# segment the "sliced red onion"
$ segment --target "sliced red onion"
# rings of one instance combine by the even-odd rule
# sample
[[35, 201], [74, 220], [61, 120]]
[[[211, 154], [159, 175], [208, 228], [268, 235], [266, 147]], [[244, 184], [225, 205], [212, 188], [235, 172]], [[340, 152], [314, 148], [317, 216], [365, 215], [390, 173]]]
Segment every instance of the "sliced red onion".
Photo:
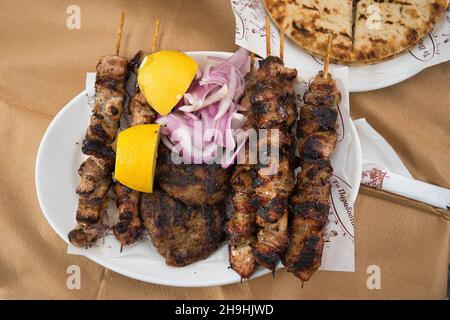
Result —
[[244, 92], [245, 86], [243, 74], [248, 66], [248, 50], [240, 49], [228, 59], [224, 59], [213, 57], [207, 59], [216, 63], [208, 62], [204, 68], [198, 72], [197, 76], [182, 99], [173, 112], [166, 116], [157, 118], [156, 123], [161, 125], [162, 142], [168, 147], [178, 153], [186, 163], [208, 163], [219, 159], [223, 167], [228, 167], [235, 159], [245, 141], [237, 143], [233, 131], [242, 127], [245, 123], [246, 117], [239, 112], [244, 110], [238, 103]]
[[199, 118], [194, 114], [190, 112], [186, 112], [185, 111], [184, 116], [187, 118], [191, 119], [195, 121], [199, 120]]
[[248, 62], [249, 52], [245, 49], [241, 47], [236, 51], [236, 53], [229, 58], [228, 61], [241, 71], [243, 74], [246, 70], [245, 69]]
[[233, 135], [233, 131], [231, 127], [232, 117], [233, 116], [229, 115], [227, 121], [225, 133], [225, 148], [229, 150], [233, 150], [236, 146], [235, 140]]
[[233, 101], [236, 88], [236, 81], [237, 81], [235, 72], [231, 70], [230, 75], [229, 90], [227, 95], [221, 100], [220, 104], [219, 109], [214, 119], [214, 120], [218, 120], [220, 118], [227, 112], [231, 105], [232, 101]]
[[[219, 90], [206, 97], [206, 95], [203, 97], [197, 97], [191, 94], [188, 98], [188, 102], [194, 102], [190, 105], [186, 105], [179, 108], [178, 110], [186, 112], [192, 112], [197, 111], [218, 101], [220, 101], [230, 94], [229, 92], [227, 84], [224, 84]], [[214, 85], [210, 85], [208, 86], [203, 86], [208, 89], [207, 93], [209, 93], [218, 86]]]
[[220, 69], [216, 70], [216, 72], [223, 73], [224, 75], [228, 73], [230, 72], [227, 70], [235, 70], [241, 78], [245, 78], [244, 77], [242, 73], [239, 68], [238, 68], [227, 60], [221, 58], [215, 57], [208, 57], [208, 59], [214, 61], [221, 62]]
[[242, 128], [242, 127], [245, 123], [247, 121], [247, 117], [244, 115], [236, 111], [234, 111], [231, 116], [231, 128], [233, 129], [237, 129]]

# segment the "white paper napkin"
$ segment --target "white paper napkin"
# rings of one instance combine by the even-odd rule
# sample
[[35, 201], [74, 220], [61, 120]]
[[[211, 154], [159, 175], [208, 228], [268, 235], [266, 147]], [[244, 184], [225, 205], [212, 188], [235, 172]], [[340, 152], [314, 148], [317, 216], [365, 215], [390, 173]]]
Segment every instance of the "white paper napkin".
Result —
[[363, 165], [361, 183], [368, 186], [379, 189], [415, 200], [426, 203], [434, 207], [445, 209], [449, 209], [450, 205], [450, 190], [441, 187], [415, 180], [400, 159], [388, 142], [369, 125], [365, 119], [354, 120], [354, 123], [360, 138], [362, 151]]

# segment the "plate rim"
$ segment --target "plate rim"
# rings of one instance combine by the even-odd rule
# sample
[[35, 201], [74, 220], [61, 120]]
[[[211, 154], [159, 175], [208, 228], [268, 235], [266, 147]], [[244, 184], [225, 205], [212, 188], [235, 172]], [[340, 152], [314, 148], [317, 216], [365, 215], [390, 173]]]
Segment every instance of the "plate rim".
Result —
[[381, 75], [385, 75], [386, 80], [377, 82], [372, 85], [360, 86], [356, 86], [352, 79], [355, 75], [359, 75], [363, 76], [362, 74], [352, 73], [352, 69], [353, 68], [349, 67], [349, 81], [350, 93], [355, 93], [368, 92], [381, 89], [387, 88], [394, 85], [401, 83], [411, 78], [421, 72], [424, 69], [414, 70], [413, 72], [401, 74], [387, 74], [378, 73]]
[[[86, 253], [84, 256], [103, 267], [127, 277], [148, 283], [177, 287], [206, 287], [227, 285], [240, 282], [239, 278], [223, 280], [217, 279], [212, 280], [190, 281], [185, 281], [175, 280], [176, 282], [159, 278], [151, 275], [143, 276], [138, 273], [134, 273], [110, 262], [116, 258], [96, 257], [91, 255], [90, 253]], [[39, 173], [39, 168], [42, 167], [42, 154], [43, 146], [47, 141], [51, 133], [58, 122], [70, 108], [87, 94], [85, 89], [68, 102], [56, 115], [50, 123], [41, 139], [36, 157], [35, 166], [35, 186], [39, 205], [43, 215], [52, 228], [66, 244], [70, 244], [67, 238], [48, 215], [48, 209], [43, 201], [41, 186], [42, 182]], [[357, 156], [357, 166], [360, 173], [362, 169], [362, 153], [359, 136], [353, 122], [351, 118], [351, 125]], [[231, 55], [233, 52], [215, 51], [186, 51], [187, 54], [195, 54], [207, 56], [213, 54]], [[269, 274], [269, 270], [263, 269], [260, 273], [245, 281], [251, 280], [261, 276]], [[356, 192], [355, 201], [359, 191], [360, 183], [355, 183]]]

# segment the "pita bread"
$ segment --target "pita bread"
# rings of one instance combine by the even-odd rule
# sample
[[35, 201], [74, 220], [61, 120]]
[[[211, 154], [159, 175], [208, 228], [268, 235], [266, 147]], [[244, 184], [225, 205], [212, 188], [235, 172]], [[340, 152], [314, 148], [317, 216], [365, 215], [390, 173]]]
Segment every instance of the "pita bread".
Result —
[[391, 1], [382, 1], [374, 5], [374, 0], [362, 0], [357, 2], [356, 9], [354, 48], [355, 61], [359, 63], [374, 63], [398, 54], [412, 47], [425, 36], [429, 33], [437, 21], [444, 15], [448, 2], [447, 0], [413, 0]]
[[280, 29], [284, 26], [286, 35], [309, 52], [315, 55], [324, 56], [326, 52], [328, 35], [329, 31], [334, 34], [333, 47], [331, 54], [331, 60], [351, 60], [350, 56], [352, 48], [352, 23], [353, 7], [352, 0], [331, 0], [327, 1], [317, 0], [298, 0], [294, 1], [274, 0], [265, 0], [265, 6], [272, 18]]
[[312, 54], [323, 58], [326, 52], [328, 33], [333, 32], [333, 47], [330, 57], [332, 62], [346, 64], [373, 64], [392, 57], [410, 48], [431, 31], [435, 24], [445, 13], [449, 0], [289, 0], [265, 0], [264, 2], [267, 10], [275, 23], [280, 29], [284, 26], [286, 35], [299, 45]]

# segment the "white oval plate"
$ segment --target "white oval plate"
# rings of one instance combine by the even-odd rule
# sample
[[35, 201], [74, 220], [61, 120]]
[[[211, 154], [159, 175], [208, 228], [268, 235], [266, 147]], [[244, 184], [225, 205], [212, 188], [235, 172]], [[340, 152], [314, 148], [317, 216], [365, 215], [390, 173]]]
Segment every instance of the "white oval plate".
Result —
[[[67, 234], [73, 228], [78, 199], [75, 190], [79, 181], [77, 170], [83, 158], [80, 144], [83, 139], [88, 125], [91, 112], [85, 90], [67, 104], [56, 116], [51, 123], [42, 139], [37, 156], [36, 167], [36, 189], [40, 205], [44, 215], [52, 227], [61, 238], [68, 243]], [[120, 274], [142, 281], [165, 285], [188, 287], [198, 287], [229, 284], [239, 282], [240, 278], [234, 271], [230, 269], [227, 257], [227, 247], [224, 243], [213, 256], [215, 256], [182, 268], [171, 267], [166, 265], [163, 258], [158, 255], [152, 258], [132, 255], [112, 258], [106, 258], [87, 250], [84, 255], [99, 264]], [[200, 66], [204, 65], [207, 56], [214, 56], [226, 58], [232, 54], [223, 52], [191, 52], [190, 55], [199, 62]], [[361, 164], [359, 139], [355, 128], [352, 123], [351, 133], [355, 142], [354, 162]], [[268, 270], [259, 268], [252, 278], [267, 274]], [[155, 250], [150, 242], [147, 250]], [[356, 165], [355, 170], [360, 170], [360, 166]], [[356, 173], [360, 176], [360, 172]]]
[[367, 81], [367, 77], [368, 76], [352, 72], [352, 67], [349, 71], [350, 75], [349, 80], [350, 84], [351, 92], [365, 92], [379, 89], [388, 87], [397, 84], [406, 80], [410, 78], [420, 72], [420, 70], [416, 71], [412, 73], [398, 74], [372, 74], [370, 77], [370, 81]]

